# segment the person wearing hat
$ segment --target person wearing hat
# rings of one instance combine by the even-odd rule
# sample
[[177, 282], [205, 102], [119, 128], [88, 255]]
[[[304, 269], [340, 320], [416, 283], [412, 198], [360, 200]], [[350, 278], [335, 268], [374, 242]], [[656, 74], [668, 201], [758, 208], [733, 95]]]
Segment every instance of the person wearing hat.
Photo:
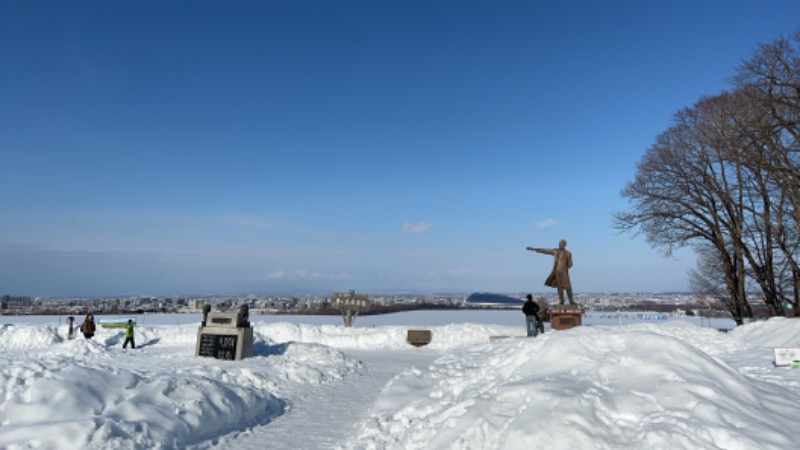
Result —
[[533, 302], [533, 298], [531, 294], [526, 295], [527, 299], [522, 308], [522, 312], [525, 313], [527, 334], [528, 337], [537, 337], [539, 330], [539, 320], [538, 316], [539, 312], [539, 307], [537, 303]]
[[135, 349], [134, 332], [134, 328], [135, 324], [134, 324], [133, 320], [129, 319], [126, 324], [125, 339], [123, 346], [124, 350], [127, 346], [130, 342], [132, 349]]

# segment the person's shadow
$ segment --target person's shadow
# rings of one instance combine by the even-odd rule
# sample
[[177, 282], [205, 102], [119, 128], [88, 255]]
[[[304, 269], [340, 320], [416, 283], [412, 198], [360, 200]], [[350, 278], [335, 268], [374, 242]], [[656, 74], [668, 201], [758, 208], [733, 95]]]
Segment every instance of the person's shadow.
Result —
[[124, 339], [124, 333], [117, 333], [105, 339], [105, 346], [108, 347], [112, 347], [123, 344]]
[[[121, 346], [124, 342], [124, 332], [121, 332], [109, 337], [105, 340], [105, 346], [110, 347]], [[141, 344], [137, 343], [136, 348], [143, 348], [154, 345], [160, 342], [161, 337], [151, 339], [146, 342]]]
[[137, 344], [136, 348], [143, 348], [154, 345], [160, 342], [161, 338], [160, 337], [158, 338], [153, 338], [142, 344]]

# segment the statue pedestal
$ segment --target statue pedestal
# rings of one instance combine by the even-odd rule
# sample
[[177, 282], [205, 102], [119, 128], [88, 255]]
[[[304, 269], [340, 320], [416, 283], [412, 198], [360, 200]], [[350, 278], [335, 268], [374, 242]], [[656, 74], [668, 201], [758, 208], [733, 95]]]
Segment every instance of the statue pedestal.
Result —
[[554, 306], [549, 309], [551, 324], [551, 328], [554, 330], [563, 330], [582, 325], [582, 316], [586, 310], [575, 305], [557, 305], [559, 306]]

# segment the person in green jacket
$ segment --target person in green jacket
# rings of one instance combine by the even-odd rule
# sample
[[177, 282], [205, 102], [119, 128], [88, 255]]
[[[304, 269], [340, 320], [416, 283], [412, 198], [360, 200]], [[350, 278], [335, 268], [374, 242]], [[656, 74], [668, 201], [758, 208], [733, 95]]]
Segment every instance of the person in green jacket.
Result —
[[134, 325], [133, 320], [129, 319], [126, 326], [125, 336], [125, 340], [122, 348], [127, 348], [129, 342], [134, 350], [135, 349], [134, 332]]

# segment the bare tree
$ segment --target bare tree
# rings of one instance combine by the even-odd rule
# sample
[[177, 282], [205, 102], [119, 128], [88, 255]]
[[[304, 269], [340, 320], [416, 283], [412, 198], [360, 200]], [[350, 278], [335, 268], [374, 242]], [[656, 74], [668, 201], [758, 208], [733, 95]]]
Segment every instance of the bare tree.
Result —
[[760, 169], [769, 174], [772, 192], [773, 215], [775, 243], [779, 252], [774, 263], [781, 267], [781, 273], [791, 272], [790, 276], [781, 276], [776, 284], [776, 295], [788, 300], [789, 296], [782, 292], [786, 279], [791, 283], [793, 309], [797, 309], [800, 292], [800, 267], [798, 263], [798, 233], [800, 229], [800, 112], [800, 29], [789, 38], [782, 37], [770, 43], [760, 45], [753, 55], [740, 66], [733, 80], [748, 96], [750, 104], [767, 122], [761, 126], [760, 138], [769, 154]]
[[795, 142], [800, 142], [800, 28], [790, 38], [782, 37], [770, 43], [760, 45], [751, 57], [743, 62], [738, 69], [732, 81], [738, 86], [747, 86], [755, 88], [754, 92], [760, 93], [754, 100], [764, 102], [767, 109], [776, 126], [788, 132]]
[[773, 165], [770, 170], [781, 180], [781, 185], [788, 195], [795, 200], [791, 206], [796, 224], [800, 224], [800, 180], [797, 154], [800, 150], [800, 28], [789, 38], [782, 37], [770, 43], [760, 45], [751, 57], [741, 64], [732, 80], [739, 87], [746, 88], [745, 92], [750, 96], [750, 100], [770, 121], [775, 141]]
[[702, 98], [692, 107], [681, 110], [674, 116], [673, 125], [660, 135], [638, 164], [635, 179], [626, 184], [621, 194], [630, 201], [631, 210], [614, 213], [614, 226], [620, 230], [644, 234], [651, 245], [669, 255], [674, 249], [690, 245], [698, 253], [698, 268], [689, 273], [694, 289], [720, 297], [724, 291], [729, 310], [738, 323], [753, 314], [747, 299], [747, 278], [762, 290], [770, 315], [783, 314], [783, 306], [787, 300], [797, 308], [800, 294], [800, 265], [797, 257], [800, 246], [800, 64], [800, 29], [791, 39], [782, 38], [760, 46], [751, 58], [743, 63], [734, 79], [736, 89], [715, 96]]
[[656, 142], [646, 153], [638, 165], [635, 179], [627, 184], [621, 194], [631, 202], [632, 210], [614, 213], [614, 227], [622, 231], [631, 231], [644, 234], [651, 245], [670, 255], [674, 249], [690, 245], [707, 245], [714, 249], [725, 278], [731, 313], [738, 323], [744, 318], [752, 315], [746, 296], [745, 281], [746, 271], [742, 244], [743, 224], [742, 209], [743, 187], [738, 181], [741, 168], [734, 164], [727, 147], [719, 144], [724, 140], [723, 130], [726, 124], [718, 120], [716, 108], [721, 100], [717, 98], [703, 98], [692, 108], [686, 108], [675, 115], [673, 126], [659, 136]]
[[752, 96], [743, 87], [731, 92], [727, 92], [708, 100], [701, 105], [707, 119], [702, 123], [698, 123], [698, 128], [705, 129], [713, 136], [708, 145], [718, 148], [733, 171], [734, 176], [728, 190], [722, 190], [718, 193], [736, 208], [736, 216], [732, 217], [730, 233], [734, 247], [741, 253], [749, 266], [748, 274], [761, 289], [771, 315], [782, 314], [782, 303], [778, 290], [776, 268], [776, 235], [775, 216], [782, 213], [776, 206], [776, 181], [770, 169], [774, 155], [772, 142], [775, 136], [767, 115], [760, 108], [760, 104], [751, 102]]

